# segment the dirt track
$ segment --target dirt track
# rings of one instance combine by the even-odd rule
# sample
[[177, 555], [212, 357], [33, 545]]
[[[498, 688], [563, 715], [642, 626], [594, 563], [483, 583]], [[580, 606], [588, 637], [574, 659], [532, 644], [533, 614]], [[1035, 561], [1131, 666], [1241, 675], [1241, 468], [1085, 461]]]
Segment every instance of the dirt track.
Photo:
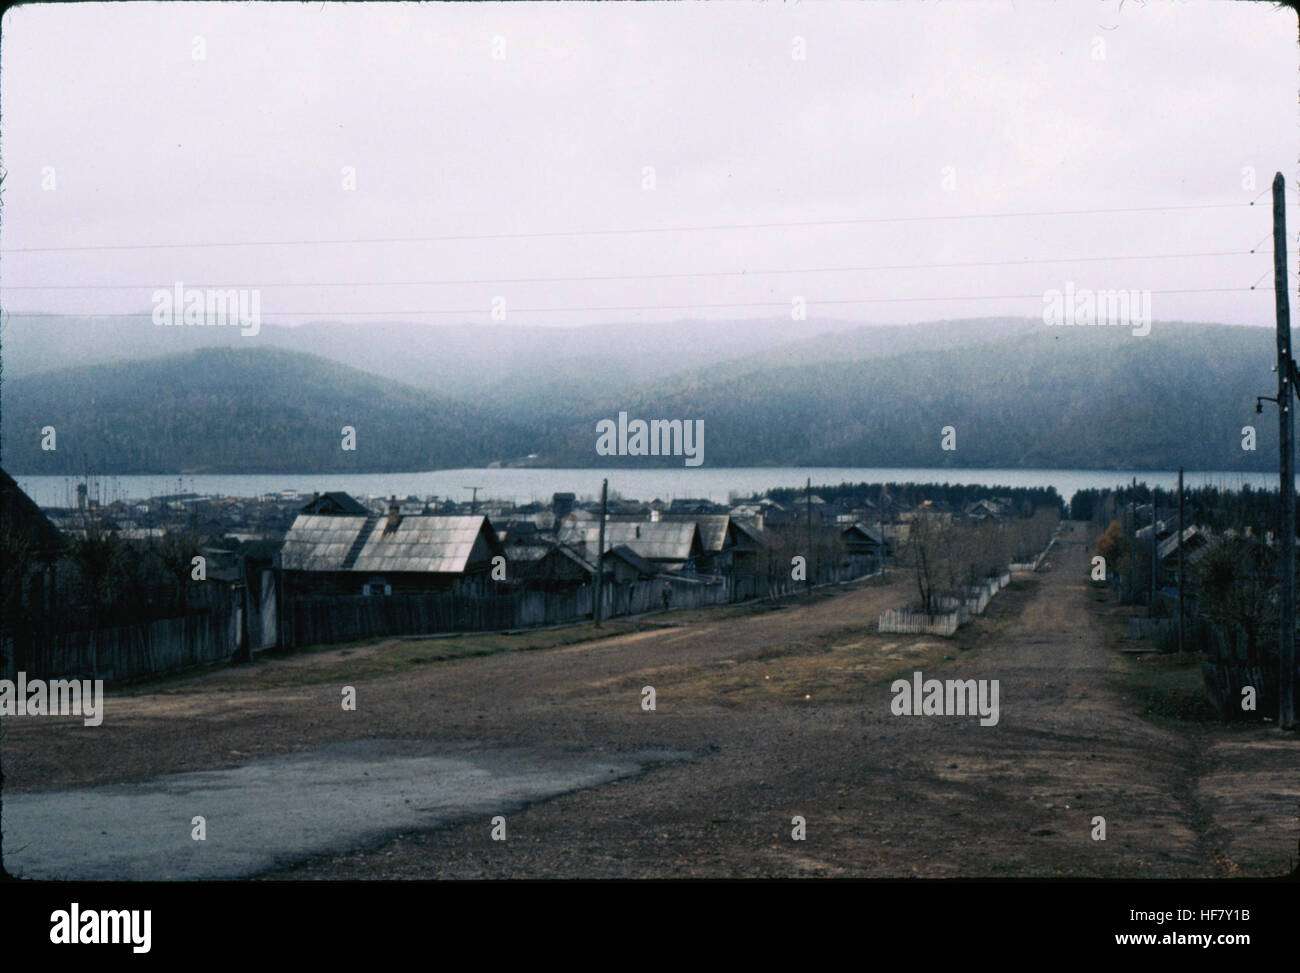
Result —
[[[1213, 876], [1283, 873], [1295, 852], [1296, 742], [1267, 727], [1233, 727], [1144, 717], [1129, 691], [1141, 662], [1108, 649], [1086, 581], [1082, 528], [1056, 549], [1053, 569], [1017, 582], [994, 600], [986, 616], [951, 640], [875, 634], [876, 615], [910, 597], [906, 579], [743, 616], [696, 615], [680, 628], [658, 628], [563, 648], [413, 666], [403, 674], [358, 682], [358, 711], [343, 713], [338, 701], [349, 658], [334, 654], [338, 679], [277, 690], [215, 692], [241, 670], [207, 676], [200, 694], [179, 684], [158, 695], [109, 698], [104, 725], [92, 731], [71, 721], [6, 720], [5, 768], [15, 792], [147, 780], [160, 774], [238, 766], [256, 756], [303, 751], [347, 739], [402, 739], [433, 752], [452, 746], [530, 751], [543, 759], [664, 750], [695, 757], [511, 811], [506, 842], [491, 841], [485, 815], [309, 859], [268, 878], [877, 876]], [[893, 717], [889, 681], [916, 669], [927, 677], [1000, 680], [1000, 722], [987, 728], [971, 717]], [[791, 840], [791, 817], [806, 818], [807, 840]], [[657, 711], [640, 708], [644, 685], [656, 688]], [[1094, 816], [1106, 817], [1107, 840], [1092, 840]], [[283, 669], [308, 663], [291, 659], [271, 665]]]

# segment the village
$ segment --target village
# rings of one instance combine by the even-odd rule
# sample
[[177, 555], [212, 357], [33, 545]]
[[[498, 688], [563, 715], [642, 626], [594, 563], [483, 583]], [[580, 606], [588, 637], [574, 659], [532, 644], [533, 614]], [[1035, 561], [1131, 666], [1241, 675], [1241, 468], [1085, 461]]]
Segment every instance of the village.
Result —
[[[732, 875], [1176, 875], [1273, 874], [1286, 863], [1274, 827], [1286, 813], [1287, 742], [1268, 731], [1277, 700], [1265, 630], [1248, 645], [1223, 605], [1244, 605], [1247, 577], [1236, 572], [1226, 602], [1207, 567], [1241, 546], [1267, 552], [1267, 498], [1190, 491], [1179, 530], [1177, 508], [1136, 488], [1075, 494], [1064, 521], [1049, 493], [947, 485], [841, 484], [713, 500], [604, 500], [563, 492], [544, 502], [355, 496], [339, 491], [241, 502], [250, 518], [204, 536], [186, 530], [223, 504], [200, 497], [164, 500], [159, 524], [138, 509], [133, 530], [163, 530], [162, 536], [113, 541], [90, 509], [42, 512], [14, 486], [2, 492], [10, 549], [26, 524], [25, 633], [9, 629], [5, 647], [29, 681], [68, 674], [104, 680], [104, 734], [69, 737], [83, 721], [5, 720], [12, 869], [23, 876], [324, 878]], [[189, 831], [132, 839], [132, 812], [102, 818], [105, 840], [59, 851], [83, 788], [113, 783], [136, 791], [158, 776], [192, 771], [224, 781], [202, 798], [214, 830], [205, 856], [188, 855]], [[42, 594], [88, 599], [82, 576], [99, 565], [111, 591], [123, 583], [122, 554], [159, 572], [129, 588], [135, 601], [85, 600], [69, 616], [110, 623], [76, 631], [30, 614]], [[452, 820], [407, 812], [383, 818], [396, 837], [371, 838], [373, 822], [337, 813], [357, 796], [386, 800], [389, 785], [459, 802]], [[1217, 800], [1205, 841], [1185, 839], [1201, 810], [1186, 781], [1219, 794], [1251, 793], [1251, 801]], [[253, 814], [258, 851], [249, 858], [227, 825], [231, 815]], [[510, 827], [510, 849], [476, 830], [481, 805]], [[445, 761], [465, 759], [479, 782], [463, 793]], [[168, 566], [185, 580], [183, 613], [160, 578]], [[1182, 544], [1184, 650], [1173, 613]], [[287, 527], [236, 541], [258, 523], [274, 509]], [[780, 844], [793, 812], [809, 851]], [[306, 834], [281, 824], [305, 813], [321, 818]], [[1152, 600], [1149, 555], [1154, 511], [1157, 579]], [[1097, 813], [1111, 823], [1113, 843], [1098, 844]], [[1247, 684], [1259, 705], [1240, 706]], [[1268, 592], [1268, 564], [1254, 581]]]
[[635, 500], [614, 494], [601, 500], [558, 491], [546, 502], [517, 503], [491, 498], [360, 496], [334, 490], [305, 497], [290, 491], [253, 498], [174, 495], [99, 503], [94, 485], [77, 484], [75, 507], [41, 511], [4, 475], [6, 545], [20, 554], [7, 580], [7, 668], [60, 675], [106, 675], [119, 682], [161, 676], [195, 665], [250, 660], [255, 653], [393, 636], [520, 629], [775, 598], [820, 586], [883, 577], [890, 567], [924, 561], [918, 580], [923, 625], [948, 600], [1041, 550], [1060, 515], [1027, 496], [999, 496], [971, 487], [968, 500], [951, 502], [919, 488], [891, 494], [883, 485], [782, 491], [720, 503], [698, 498]]
[[[40, 510], [0, 471], [6, 552], [3, 677], [106, 678], [110, 685], [153, 679], [204, 666], [246, 663], [263, 653], [300, 651], [377, 639], [529, 630], [787, 598], [821, 588], [908, 578], [910, 594], [879, 614], [878, 631], [953, 638], [1019, 575], [1043, 568], [1066, 515], [1084, 527], [1093, 551], [1088, 581], [1124, 613], [1129, 638], [1153, 651], [1203, 659], [1206, 704], [1222, 719], [1260, 718], [1277, 710], [1276, 621], [1277, 548], [1267, 494], [1194, 493], [1185, 511], [1171, 494], [1134, 487], [1078, 493], [1067, 506], [1053, 492], [955, 486], [866, 484], [777, 489], [720, 503], [706, 498], [640, 499], [558, 492], [545, 501], [463, 498], [282, 492], [255, 497], [210, 497], [187, 493], [101, 503], [93, 480], [76, 484], [74, 507]], [[1242, 687], [1251, 687], [1251, 710], [1240, 708]]]

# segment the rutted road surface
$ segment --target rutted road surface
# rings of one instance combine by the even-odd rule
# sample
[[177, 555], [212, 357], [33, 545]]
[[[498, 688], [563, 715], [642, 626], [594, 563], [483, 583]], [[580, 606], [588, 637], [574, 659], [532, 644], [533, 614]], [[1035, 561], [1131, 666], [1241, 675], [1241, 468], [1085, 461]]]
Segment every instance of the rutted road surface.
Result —
[[[1137, 662], [1108, 649], [1090, 611], [1084, 528], [1069, 527], [1051, 557], [1052, 569], [1016, 581], [979, 620], [952, 640], [875, 634], [877, 614], [911, 599], [909, 579], [741, 615], [699, 612], [678, 628], [659, 628], [561, 648], [419, 665], [402, 674], [357, 682], [357, 712], [340, 712], [339, 686], [350, 681], [344, 657], [332, 681], [272, 690], [221, 689], [249, 679], [247, 668], [204, 676], [200, 693], [179, 684], [165, 693], [108, 699], [104, 726], [92, 730], [68, 721], [6, 720], [6, 771], [29, 823], [66, 790], [109, 783], [127, 801], [158, 801], [158, 787], [181, 788], [155, 813], [177, 814], [176, 833], [141, 840], [128, 857], [182, 877], [208, 854], [188, 838], [195, 794], [218, 809], [207, 815], [208, 836], [266, 831], [259, 853], [240, 863], [241, 873], [299, 860], [260, 874], [277, 878], [874, 876], [1205, 876], [1282, 873], [1294, 848], [1295, 742], [1265, 727], [1229, 727], [1148, 719], [1124, 690]], [[999, 679], [1000, 722], [981, 727], [978, 718], [891, 716], [890, 679], [918, 669], [928, 678]], [[259, 778], [267, 807], [317, 807], [311, 816], [341, 825], [314, 844], [260, 819], [237, 819], [242, 797]], [[91, 858], [103, 830], [94, 806], [82, 803], [83, 812], [61, 824], [64, 861]], [[5, 800], [7, 862], [36, 832]], [[306, 754], [292, 783], [265, 772], [275, 754]], [[438, 759], [464, 759], [488, 775], [460, 778]], [[328, 745], [371, 740], [359, 764]], [[161, 782], [161, 775], [225, 769], [235, 775]], [[378, 792], [363, 774], [378, 766], [397, 775]], [[123, 878], [131, 866], [100, 851], [96, 860]], [[507, 816], [508, 840], [492, 841], [489, 818]], [[348, 801], [369, 802], [369, 828], [344, 808]], [[806, 841], [791, 840], [792, 817], [806, 818]], [[657, 710], [641, 709], [643, 686], [655, 687]], [[1096, 816], [1107, 819], [1106, 841], [1092, 839]], [[415, 789], [425, 810], [412, 813], [403, 803]], [[239, 786], [226, 804], [211, 784]], [[308, 662], [290, 659], [267, 666], [282, 671]]]

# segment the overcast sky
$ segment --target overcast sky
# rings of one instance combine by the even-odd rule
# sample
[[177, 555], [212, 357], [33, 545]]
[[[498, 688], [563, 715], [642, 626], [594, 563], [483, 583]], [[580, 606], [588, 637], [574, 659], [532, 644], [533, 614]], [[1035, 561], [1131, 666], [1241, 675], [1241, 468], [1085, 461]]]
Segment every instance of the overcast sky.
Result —
[[[1299, 146], [1295, 14], [1260, 2], [1018, 2], [1014, 3], [296, 4], [60, 4], [20, 6], [5, 13], [0, 60], [0, 151], [5, 168], [0, 293], [7, 310], [118, 313], [149, 309], [152, 291], [175, 284], [260, 286], [263, 322], [395, 319], [349, 312], [422, 311], [401, 316], [438, 324], [489, 322], [492, 298], [505, 297], [509, 323], [538, 324], [776, 315], [804, 295], [811, 315], [889, 322], [992, 315], [1041, 315], [1043, 290], [1064, 287], [1151, 289], [1154, 318], [1272, 324], [1269, 183], [1280, 168], [1295, 192]], [[731, 276], [331, 287], [301, 284], [731, 273]], [[963, 219], [934, 217], [1212, 204], [1220, 208]], [[869, 270], [862, 267], [1008, 260], [1007, 266]], [[1238, 255], [1024, 264], [1053, 258], [1148, 257], [1229, 251]], [[691, 230], [680, 228], [910, 218], [906, 221]], [[186, 244], [305, 240], [354, 242], [194, 248]], [[667, 228], [674, 231], [540, 236], [549, 232]], [[357, 240], [423, 236], [478, 239], [365, 243]], [[1166, 290], [1251, 287], [1261, 290], [1169, 295]], [[18, 252], [24, 249], [147, 245], [162, 247]], [[620, 308], [539, 313], [526, 308]], [[1289, 210], [1293, 243], [1300, 210]]]

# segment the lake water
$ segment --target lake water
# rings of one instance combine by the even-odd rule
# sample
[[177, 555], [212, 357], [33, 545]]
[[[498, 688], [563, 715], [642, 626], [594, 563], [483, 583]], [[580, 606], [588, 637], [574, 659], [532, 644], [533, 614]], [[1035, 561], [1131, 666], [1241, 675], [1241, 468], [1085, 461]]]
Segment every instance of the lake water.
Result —
[[[1112, 487], [1136, 480], [1164, 488], [1176, 488], [1177, 471], [1109, 471], [1075, 470], [775, 467], [771, 468], [619, 469], [458, 469], [418, 473], [362, 474], [137, 475], [101, 477], [98, 485], [103, 502], [188, 492], [206, 495], [251, 497], [290, 489], [310, 496], [313, 491], [341, 490], [357, 495], [435, 496], [457, 500], [470, 500], [470, 486], [480, 486], [478, 497], [524, 502], [549, 499], [554, 492], [574, 492], [580, 498], [599, 497], [602, 478], [608, 477], [611, 493], [642, 500], [696, 497], [726, 502], [735, 494], [748, 495], [775, 487], [801, 487], [810, 477], [814, 485], [835, 485], [846, 482], [960, 483], [1025, 487], [1054, 487], [1067, 502], [1078, 489]], [[75, 479], [61, 476], [16, 476], [19, 486], [42, 507], [70, 506], [75, 500]], [[1277, 474], [1229, 472], [1186, 472], [1187, 486], [1210, 485], [1238, 490], [1246, 483], [1256, 488], [1276, 489]]]

